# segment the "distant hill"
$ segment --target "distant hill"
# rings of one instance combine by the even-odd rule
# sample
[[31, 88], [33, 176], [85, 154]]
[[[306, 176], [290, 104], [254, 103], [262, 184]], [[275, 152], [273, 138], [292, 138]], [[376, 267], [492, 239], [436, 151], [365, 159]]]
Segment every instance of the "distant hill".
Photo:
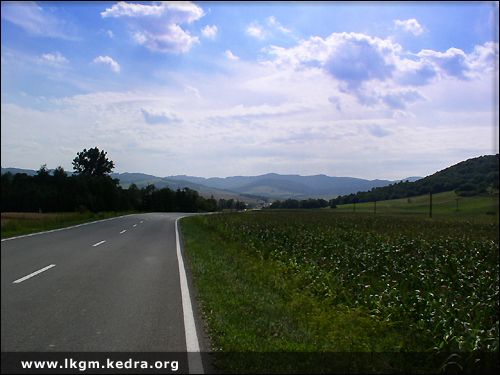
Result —
[[2, 166], [1, 170], [1, 174], [3, 174], [9, 172], [13, 174], [22, 173], [32, 176], [36, 174], [36, 171], [34, 170], [29, 169], [13, 168], [3, 168]]
[[437, 193], [449, 191], [454, 191], [458, 194], [464, 196], [471, 196], [485, 193], [493, 190], [498, 192], [499, 180], [499, 154], [494, 155], [487, 155], [469, 159], [437, 172], [431, 175], [413, 182], [399, 182], [383, 187], [374, 188], [368, 191], [345, 195], [337, 198], [338, 204], [357, 202], [362, 202], [377, 201], [410, 197], [426, 194], [430, 192]]
[[[321, 174], [309, 176], [291, 175], [284, 175], [273, 173], [255, 176], [235, 176], [223, 178], [216, 177], [208, 178], [181, 175], [162, 177], [140, 173], [112, 173], [110, 177], [119, 179], [122, 187], [127, 188], [133, 183], [140, 188], [151, 184], [159, 188], [168, 187], [175, 190], [181, 188], [187, 187], [198, 191], [202, 196], [209, 197], [240, 200], [253, 203], [276, 199], [284, 199], [293, 198], [297, 199], [318, 198], [330, 199], [337, 196], [389, 185], [400, 180], [395, 181], [385, 180], [371, 180], [349, 177], [334, 177]], [[26, 173], [30, 175], [36, 174], [35, 170], [12, 168], [2, 168], [1, 173]], [[409, 177], [403, 180], [415, 181], [420, 177]]]
[[[264, 197], [270, 199], [282, 199], [293, 198], [297, 199], [314, 198], [329, 198], [362, 190], [368, 190], [374, 187], [386, 186], [394, 182], [389, 180], [371, 180], [349, 177], [335, 177], [323, 175], [302, 176], [298, 175], [282, 175], [274, 173], [254, 176], [235, 176], [223, 178], [205, 178], [180, 175], [167, 177], [166, 179], [188, 181], [209, 187], [231, 191], [240, 194]], [[419, 177], [411, 177], [411, 179], [415, 179]]]

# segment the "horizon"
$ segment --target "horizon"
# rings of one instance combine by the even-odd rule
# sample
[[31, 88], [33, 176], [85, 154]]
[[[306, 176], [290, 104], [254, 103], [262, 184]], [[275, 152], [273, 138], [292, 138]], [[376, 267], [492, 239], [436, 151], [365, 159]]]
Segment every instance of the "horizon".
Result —
[[1, 27], [1, 104], [1, 164], [36, 170], [43, 164], [72, 171], [71, 161], [82, 149], [97, 146], [115, 163], [115, 173], [140, 173], [166, 177], [180, 175], [208, 178], [214, 177], [255, 176], [271, 173], [306, 176], [321, 175], [395, 181], [416, 176], [424, 177], [468, 159], [498, 153], [498, 2], [426, 3], [252, 3], [90, 2], [66, 3], [37, 2], [2, 2]]
[[[137, 171], [133, 172], [117, 172], [113, 171], [109, 174], [143, 174], [152, 176], [160, 178], [179, 177], [190, 177], [207, 179], [218, 178], [222, 179], [234, 177], [256, 177], [275, 174], [275, 175], [286, 176], [313, 177], [319, 176], [334, 177], [342, 178], [365, 179], [361, 177], [351, 176], [329, 175], [320, 173], [318, 174], [305, 175], [297, 174], [282, 174], [275, 172], [269, 172], [257, 175], [242, 175], [218, 176], [212, 176], [208, 177], [189, 175], [183, 174], [169, 175], [159, 176]], [[18, 169], [34, 171], [36, 172], [39, 168], [22, 168], [14, 167], [8, 166], [10, 167], [0, 167], [3, 169]], [[406, 176], [408, 177], [399, 178], [392, 181], [404, 180], [408, 178], [422, 178], [427, 176]], [[67, 170], [63, 168], [66, 173], [74, 173], [74, 171]], [[47, 167], [48, 172], [55, 170], [55, 168], [51, 168]], [[370, 180], [387, 180], [385, 179], [375, 178]]]

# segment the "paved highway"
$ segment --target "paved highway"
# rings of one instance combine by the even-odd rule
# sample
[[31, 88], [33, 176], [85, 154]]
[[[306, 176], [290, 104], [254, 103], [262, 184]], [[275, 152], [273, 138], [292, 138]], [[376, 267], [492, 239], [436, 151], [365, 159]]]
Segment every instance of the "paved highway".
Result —
[[190, 299], [183, 268], [176, 237], [176, 219], [187, 214], [165, 213], [152, 213], [126, 216], [53, 232], [1, 241], [1, 351], [12, 351], [139, 352], [180, 352], [200, 350], [193, 317]]

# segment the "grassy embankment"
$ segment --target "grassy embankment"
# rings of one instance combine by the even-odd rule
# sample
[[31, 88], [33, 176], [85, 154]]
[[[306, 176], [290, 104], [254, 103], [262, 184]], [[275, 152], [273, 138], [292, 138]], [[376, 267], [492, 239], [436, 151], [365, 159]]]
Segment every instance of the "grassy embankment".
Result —
[[10, 213], [1, 213], [1, 239], [26, 234], [61, 228], [92, 221], [100, 220], [128, 214], [134, 212], [106, 212], [96, 213], [88, 212], [80, 213], [76, 212], [60, 213], [28, 213], [20, 212]]
[[[482, 219], [491, 220], [498, 216], [499, 208], [499, 202], [498, 193], [491, 195], [464, 197], [458, 196], [454, 191], [433, 194], [433, 199], [432, 212], [433, 216], [439, 216], [451, 218], [471, 218], [476, 221]], [[429, 215], [429, 195], [421, 195], [423, 196], [382, 201], [376, 202], [376, 214], [398, 214]], [[336, 210], [342, 211], [374, 213], [375, 206], [374, 202], [339, 205]]]
[[[358, 353], [422, 352], [447, 354], [480, 350], [498, 353], [498, 221], [431, 219], [407, 215], [371, 215], [330, 210], [296, 211], [292, 210], [274, 211], [264, 211], [183, 218], [182, 227], [188, 260], [193, 273], [204, 317], [216, 356], [216, 367], [229, 372], [285, 372], [316, 371], [333, 371], [323, 360], [312, 355], [277, 356], [229, 355], [224, 353], [245, 352], [345, 352], [357, 354], [340, 370], [353, 372], [382, 371], [408, 371], [424, 365], [424, 371], [435, 371], [446, 361], [444, 356], [429, 363], [414, 355], [413, 361], [388, 355], [363, 356]], [[462, 365], [473, 366], [470, 358], [461, 357]]]

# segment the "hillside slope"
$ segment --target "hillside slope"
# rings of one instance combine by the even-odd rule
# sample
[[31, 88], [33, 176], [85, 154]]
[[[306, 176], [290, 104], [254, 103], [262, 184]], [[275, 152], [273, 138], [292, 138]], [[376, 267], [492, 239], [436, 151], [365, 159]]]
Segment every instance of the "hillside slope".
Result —
[[471, 196], [498, 190], [499, 182], [499, 155], [487, 155], [469, 159], [437, 172], [431, 175], [413, 182], [401, 182], [382, 187], [374, 188], [369, 191], [361, 192], [354, 194], [346, 195], [336, 198], [337, 204], [386, 200], [417, 196], [430, 193], [428, 192], [437, 193], [449, 191], [454, 191], [461, 196]]

